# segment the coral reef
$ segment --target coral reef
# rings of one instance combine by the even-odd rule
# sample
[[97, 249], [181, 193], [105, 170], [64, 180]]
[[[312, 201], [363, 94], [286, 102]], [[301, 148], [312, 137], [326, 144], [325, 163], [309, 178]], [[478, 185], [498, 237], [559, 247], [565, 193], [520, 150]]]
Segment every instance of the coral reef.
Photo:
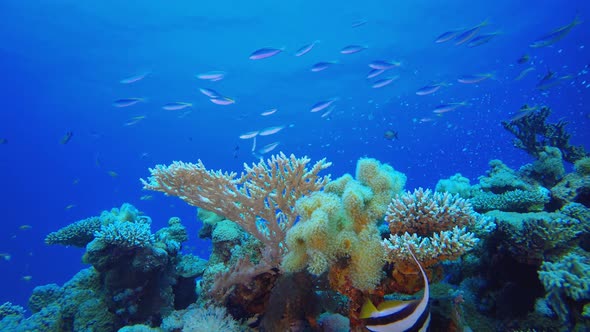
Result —
[[588, 156], [588, 153], [584, 150], [583, 146], [570, 146], [569, 141], [571, 135], [564, 129], [568, 122], [560, 121], [556, 123], [546, 123], [547, 118], [551, 113], [551, 109], [545, 106], [538, 110], [516, 120], [501, 122], [504, 128], [516, 136], [514, 140], [514, 146], [524, 150], [535, 157], [539, 158], [540, 154], [544, 151], [546, 146], [557, 147], [561, 152], [565, 160], [571, 163]]
[[[519, 212], [542, 211], [546, 204], [550, 202], [550, 191], [538, 183], [536, 179], [532, 178], [532, 172], [524, 172], [530, 167], [524, 167], [518, 172], [511, 169], [499, 160], [492, 160], [489, 164], [491, 168], [486, 175], [479, 177], [479, 184], [472, 187], [470, 201], [474, 209], [479, 212], [484, 212], [492, 210], [497, 210], [515, 212]], [[527, 173], [526, 177], [523, 173]]]
[[553, 251], [567, 248], [575, 244], [571, 241], [576, 241], [581, 233], [587, 229], [588, 224], [567, 215], [569, 210], [565, 209], [559, 212], [541, 212], [521, 213], [498, 211], [497, 210], [486, 213], [486, 216], [493, 218], [498, 226], [498, 230], [505, 248], [510, 252], [513, 258], [522, 263], [536, 265], [540, 265], [544, 258]]
[[470, 183], [470, 180], [458, 173], [447, 179], [442, 179], [438, 181], [435, 187], [435, 192], [440, 192], [452, 194], [457, 194], [463, 198], [469, 198], [473, 197], [473, 191], [474, 189]]
[[229, 315], [224, 307], [213, 306], [201, 307], [192, 305], [187, 308], [182, 310], [171, 312], [168, 316], [164, 318], [161, 327], [165, 331], [171, 332], [176, 331], [188, 332], [197, 331], [214, 331], [235, 332], [242, 331], [241, 325]]
[[267, 257], [271, 259], [270, 265], [279, 266], [285, 246], [283, 242], [287, 232], [296, 220], [295, 203], [302, 196], [321, 189], [329, 180], [329, 176], [319, 177], [318, 173], [331, 165], [325, 159], [318, 161], [309, 171], [306, 166], [311, 160], [305, 157], [299, 159], [292, 155], [288, 157], [281, 153], [278, 157], [274, 155], [266, 162], [262, 161], [251, 167], [245, 164], [245, 170], [238, 178], [236, 173], [224, 173], [220, 171], [208, 171], [201, 161], [196, 164], [176, 162], [169, 166], [159, 165], [150, 170], [151, 176], [148, 181], [141, 179], [145, 189], [160, 191], [173, 196], [178, 196], [189, 204], [209, 210], [237, 223], [246, 231], [268, 247], [272, 252]]
[[[151, 218], [141, 215], [132, 205], [124, 204], [121, 208], [103, 212], [100, 217], [89, 218], [54, 233], [47, 239], [62, 239], [51, 243], [67, 244], [88, 242], [83, 260], [94, 266], [79, 273], [62, 287], [52, 284], [35, 288], [29, 302], [32, 315], [26, 319], [22, 314], [20, 320], [13, 320], [9, 328], [13, 330], [76, 331], [112, 331], [129, 324], [147, 324], [158, 327], [162, 317], [177, 309], [181, 309], [196, 301], [195, 279], [205, 271], [203, 261], [193, 256], [180, 254], [181, 244], [189, 238], [179, 218], [170, 218], [168, 225], [152, 235], [150, 228]], [[137, 326], [133, 329], [146, 329], [150, 328]], [[88, 235], [94, 230], [91, 240]], [[83, 229], [85, 224], [90, 229]]]
[[590, 254], [583, 252], [581, 253], [571, 252], [554, 262], [544, 261], [539, 270], [539, 278], [547, 292], [546, 297], [547, 302], [563, 323], [574, 325], [579, 321], [584, 319], [584, 313], [580, 311], [581, 307], [574, 302], [587, 303], [590, 298]]
[[440, 262], [448, 260], [456, 260], [476, 245], [479, 240], [475, 234], [469, 230], [477, 229], [483, 233], [486, 228], [488, 232], [494, 229], [494, 224], [483, 218], [473, 210], [469, 202], [458, 195], [454, 195], [447, 193], [435, 193], [421, 188], [413, 192], [408, 192], [403, 195], [392, 200], [388, 207], [385, 219], [388, 223], [391, 233], [390, 237], [382, 242], [387, 251], [388, 261], [394, 263], [393, 278], [401, 284], [408, 285], [407, 274], [415, 277], [416, 267], [407, 248], [411, 247], [424, 268], [428, 268]]
[[334, 273], [337, 261], [347, 266], [340, 269], [338, 273], [347, 275], [353, 287], [363, 290], [373, 289], [378, 283], [381, 277], [381, 269], [384, 262], [380, 254], [380, 237], [376, 224], [383, 216], [388, 202], [394, 194], [400, 191], [405, 183], [405, 177], [389, 166], [383, 165], [373, 159], [364, 158], [357, 163], [357, 180], [353, 179], [351, 175], [346, 175], [326, 185], [324, 192], [317, 192], [297, 202], [297, 210], [302, 219], [288, 232], [287, 241], [288, 251], [282, 266], [288, 271], [299, 271], [306, 267], [309, 272], [315, 275], [319, 275], [330, 270]]

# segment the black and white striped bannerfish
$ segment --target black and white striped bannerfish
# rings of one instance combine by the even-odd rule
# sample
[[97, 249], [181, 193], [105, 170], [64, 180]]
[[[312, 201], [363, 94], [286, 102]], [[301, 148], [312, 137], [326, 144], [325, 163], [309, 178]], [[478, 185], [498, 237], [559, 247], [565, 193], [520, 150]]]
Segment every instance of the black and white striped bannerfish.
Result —
[[424, 292], [422, 298], [408, 301], [386, 301], [375, 307], [373, 303], [369, 300], [363, 305], [360, 315], [360, 319], [365, 319], [367, 329], [371, 331], [384, 332], [398, 332], [409, 331], [423, 332], [427, 331], [430, 321], [429, 288], [427, 275], [410, 248], [408, 248], [410, 253], [420, 269], [424, 282]]

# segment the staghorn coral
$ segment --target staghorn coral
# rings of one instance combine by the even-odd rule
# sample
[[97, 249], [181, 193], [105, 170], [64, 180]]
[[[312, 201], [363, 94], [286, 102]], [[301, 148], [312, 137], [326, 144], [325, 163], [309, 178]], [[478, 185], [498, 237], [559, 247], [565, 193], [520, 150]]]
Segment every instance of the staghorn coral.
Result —
[[535, 157], [539, 157], [540, 153], [543, 152], [546, 146], [557, 147], [563, 155], [565, 160], [572, 163], [588, 155], [583, 146], [570, 146], [569, 141], [571, 135], [564, 129], [568, 122], [560, 121], [556, 123], [546, 123], [546, 120], [551, 113], [551, 109], [545, 106], [538, 110], [516, 120], [501, 122], [504, 128], [516, 136], [514, 140], [514, 146], [522, 149]]
[[296, 220], [295, 202], [300, 198], [322, 188], [329, 180], [329, 176], [319, 177], [318, 173], [332, 165], [324, 159], [320, 160], [308, 171], [307, 164], [311, 161], [307, 157], [297, 158], [292, 155], [288, 157], [281, 153], [252, 166], [245, 165], [245, 170], [238, 178], [236, 173], [224, 173], [220, 171], [209, 171], [200, 160], [195, 164], [175, 162], [169, 166], [157, 165], [154, 169], [150, 169], [151, 175], [148, 181], [141, 179], [145, 189], [160, 191], [173, 196], [177, 196], [192, 205], [209, 210], [237, 223], [246, 231], [272, 250], [271, 265], [278, 267], [285, 249], [284, 240], [287, 232]]

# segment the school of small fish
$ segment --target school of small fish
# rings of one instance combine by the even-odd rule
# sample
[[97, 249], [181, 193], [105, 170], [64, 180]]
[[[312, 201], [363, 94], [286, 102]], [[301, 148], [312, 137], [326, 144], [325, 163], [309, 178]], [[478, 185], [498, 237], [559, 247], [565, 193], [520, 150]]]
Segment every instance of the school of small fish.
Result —
[[[446, 31], [435, 38], [434, 43], [473, 48], [488, 44], [504, 33], [500, 31], [482, 32], [491, 23], [487, 19], [473, 26]], [[371, 89], [394, 89], [401, 75], [395, 70], [402, 67], [402, 62], [397, 59], [376, 59], [367, 63], [369, 70], [365, 77]], [[281, 133], [288, 125], [282, 124], [237, 135], [242, 139], [252, 139], [253, 143], [252, 155], [259, 156], [272, 151], [278, 146], [279, 142], [271, 142], [256, 151], [256, 139]], [[570, 33], [571, 30], [582, 22], [577, 15], [573, 21], [548, 33], [533, 41], [529, 46], [534, 49], [553, 45]], [[538, 90], [544, 91], [575, 77], [567, 74], [560, 75], [548, 69], [546, 74], [540, 78], [535, 87]], [[321, 113], [320, 117], [329, 119], [332, 112], [337, 105], [341, 97], [333, 97], [317, 101], [310, 106], [309, 113]], [[237, 103], [236, 99], [225, 95], [209, 87], [201, 87], [197, 90], [212, 103], [221, 106], [230, 106]], [[289, 51], [284, 47], [262, 47], [251, 52], [248, 56], [249, 60], [258, 61], [276, 57]], [[460, 74], [456, 79], [457, 83], [468, 85], [478, 85], [496, 77], [494, 72]], [[439, 80], [428, 82], [414, 91], [417, 96], [427, 96], [436, 94], [439, 90], [452, 86], [451, 82]], [[166, 111], [176, 111], [179, 118], [186, 117], [194, 106], [194, 101], [172, 101], [162, 105], [161, 108]], [[439, 117], [469, 105], [468, 101], [450, 101], [434, 107], [431, 111]], [[203, 82], [215, 82], [225, 79], [228, 73], [223, 70], [213, 69], [195, 74], [196, 78]], [[365, 44], [350, 44], [341, 47], [339, 53], [345, 57], [356, 56], [357, 53], [366, 53], [371, 47]], [[133, 97], [116, 99], [112, 105], [117, 108], [129, 108], [148, 101], [146, 97]], [[341, 65], [341, 60], [328, 60], [316, 62], [310, 67], [310, 71], [315, 73], [330, 71], [332, 67]], [[299, 47], [290, 54], [296, 57], [303, 57], [321, 46], [321, 41], [315, 40]], [[119, 80], [121, 84], [136, 84], [152, 75], [152, 70], [146, 70]], [[142, 114], [130, 118], [124, 125], [128, 127], [135, 126], [146, 119], [146, 115]], [[535, 66], [528, 66], [515, 76], [514, 81], [522, 80], [535, 70]], [[518, 66], [531, 62], [531, 55], [525, 54], [516, 60]], [[267, 117], [277, 113], [278, 108], [271, 108], [260, 112], [261, 116]], [[368, 23], [367, 19], [359, 19], [351, 24], [351, 28], [358, 28]], [[426, 123], [436, 121], [433, 117], [416, 118], [415, 123]], [[68, 132], [61, 141], [65, 145], [72, 137], [72, 132]], [[385, 137], [393, 137], [391, 133], [397, 132], [388, 130]], [[535, 111], [520, 112], [517, 117]], [[114, 178], [118, 175], [110, 170], [109, 175]], [[4, 139], [1, 143], [5, 144], [8, 140]]]

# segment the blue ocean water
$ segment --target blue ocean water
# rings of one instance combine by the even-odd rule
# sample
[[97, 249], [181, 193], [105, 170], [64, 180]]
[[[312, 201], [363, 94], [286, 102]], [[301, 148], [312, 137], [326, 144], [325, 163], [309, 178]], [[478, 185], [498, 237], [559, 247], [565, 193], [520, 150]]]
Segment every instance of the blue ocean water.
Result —
[[[209, 244], [197, 238], [196, 210], [178, 199], [143, 191], [139, 179], [149, 176], [148, 168], [175, 160], [194, 161], [201, 159], [208, 168], [240, 172], [243, 164], [259, 160], [251, 153], [252, 140], [239, 139], [240, 134], [273, 126], [286, 126], [279, 133], [257, 138], [258, 148], [279, 141], [276, 151], [330, 161], [333, 178], [354, 170], [357, 159], [364, 156], [377, 158], [409, 176], [406, 188], [433, 187], [439, 179], [460, 173], [474, 181], [487, 170], [489, 159], [500, 159], [513, 169], [533, 159], [512, 145], [512, 137], [500, 124], [515, 115], [522, 104], [550, 106], [553, 110], [550, 121], [567, 120], [572, 144], [590, 147], [589, 22], [576, 26], [561, 40], [548, 47], [530, 48], [532, 41], [572, 21], [577, 14], [583, 20], [590, 20], [590, 4], [583, 1], [409, 1], [320, 2], [314, 1], [199, 2], [38, 0], [34, 2], [5, 0], [0, 3], [0, 140], [1, 210], [0, 252], [11, 256], [0, 260], [0, 300], [24, 305], [35, 285], [64, 282], [82, 268], [80, 249], [44, 245], [45, 234], [128, 201], [153, 218], [153, 230], [164, 226], [170, 216], [180, 216], [192, 236], [189, 249], [206, 257]], [[490, 21], [479, 33], [499, 32], [490, 42], [473, 48], [451, 42], [435, 43], [436, 37], [446, 31], [476, 26], [486, 19]], [[382, 75], [400, 77], [387, 86], [374, 89], [366, 78], [373, 60], [397, 60], [403, 64]], [[544, 91], [534, 88], [549, 70], [574, 77]], [[224, 106], [211, 103], [198, 88], [212, 88], [235, 100], [234, 104]], [[282, 48], [283, 52], [263, 60], [249, 60], [249, 54], [263, 47]], [[330, 115], [309, 112], [315, 102], [338, 98]], [[494, 77], [475, 84], [458, 83], [458, 76], [490, 72]], [[416, 90], [435, 81], [450, 83], [432, 95], [418, 96]], [[432, 112], [437, 105], [465, 101], [468, 105], [438, 116]], [[162, 110], [164, 104], [177, 101], [193, 103], [190, 112]], [[212, 82], [194, 77], [209, 70], [226, 72], [223, 80]], [[145, 99], [135, 105], [120, 108], [112, 106], [115, 100], [134, 97]], [[353, 54], [339, 53], [346, 45], [366, 45], [366, 50]], [[319, 61], [338, 61], [322, 72], [309, 71]], [[300, 47], [318, 40], [311, 52], [299, 57], [293, 55]], [[126, 85], [119, 81], [145, 72], [147, 77]], [[387, 130], [396, 131], [399, 139], [390, 140], [383, 137]], [[535, 69], [518, 82], [515, 78], [529, 66]], [[525, 53], [531, 57], [525, 65], [516, 62]], [[278, 112], [265, 117], [259, 114], [274, 107]], [[68, 131], [74, 135], [64, 145], [61, 141]], [[367, 23], [353, 27], [358, 20]]]

